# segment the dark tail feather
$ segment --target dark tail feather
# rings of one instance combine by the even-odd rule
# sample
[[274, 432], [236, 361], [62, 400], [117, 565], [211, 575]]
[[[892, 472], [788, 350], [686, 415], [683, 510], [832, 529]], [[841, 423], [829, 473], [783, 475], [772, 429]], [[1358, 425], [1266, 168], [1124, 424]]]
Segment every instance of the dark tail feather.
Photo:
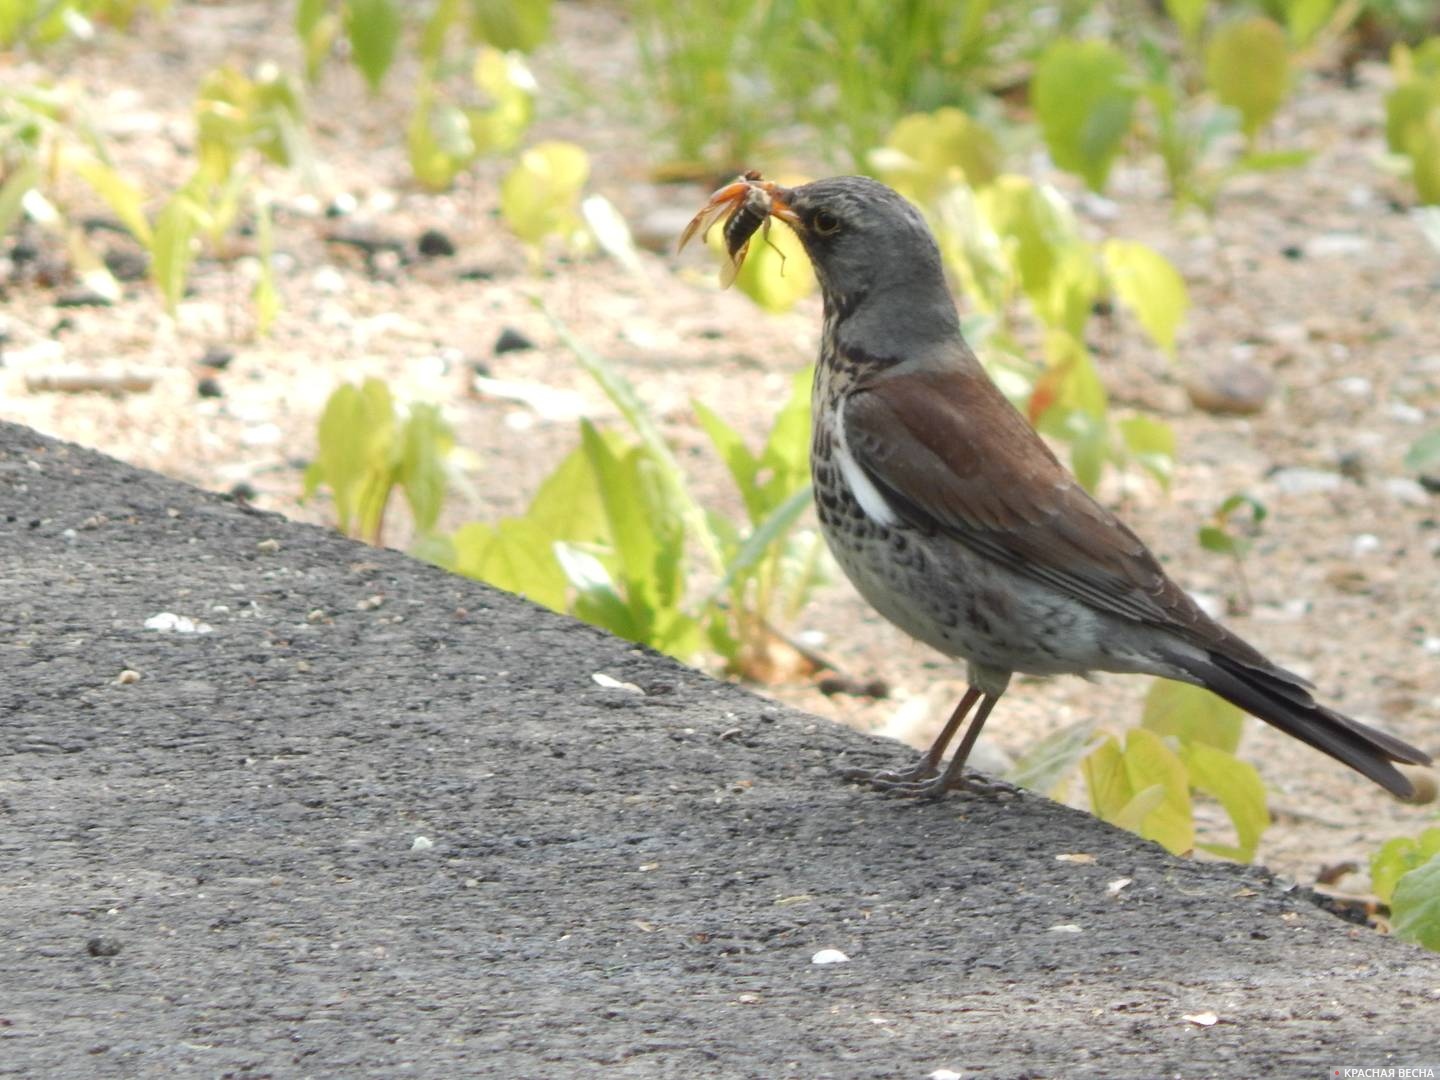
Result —
[[1216, 694], [1249, 713], [1351, 767], [1402, 799], [1412, 798], [1415, 792], [1409, 780], [1392, 766], [1392, 762], [1431, 765], [1430, 756], [1395, 737], [1369, 727], [1315, 702], [1296, 677], [1280, 671], [1259, 668], [1216, 653], [1209, 653], [1209, 663], [1195, 658], [1175, 658], [1196, 680]]

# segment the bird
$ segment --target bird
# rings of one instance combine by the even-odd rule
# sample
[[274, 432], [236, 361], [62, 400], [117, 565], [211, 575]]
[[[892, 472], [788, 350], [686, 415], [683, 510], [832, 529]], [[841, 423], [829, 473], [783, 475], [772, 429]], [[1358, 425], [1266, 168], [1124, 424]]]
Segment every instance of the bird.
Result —
[[[921, 211], [892, 188], [870, 178], [842, 175], [788, 188], [749, 173], [713, 196], [681, 241], [726, 214], [725, 239], [733, 261], [742, 260], [750, 235], [771, 217], [792, 228], [812, 263], [824, 301], [819, 354], [812, 394], [811, 478], [821, 532], [841, 569], [872, 608], [909, 636], [966, 665], [967, 689], [934, 743], [912, 767], [902, 770], [852, 770], [846, 775], [895, 794], [936, 798], [955, 788], [984, 793], [1002, 788], [965, 772], [966, 761], [983, 727], [1016, 673], [1043, 676], [1111, 672], [1154, 675], [1202, 687], [1363, 774], [1399, 798], [1414, 798], [1414, 787], [1395, 764], [1429, 765], [1432, 759], [1418, 748], [1319, 703], [1307, 681], [1283, 668], [1206, 614], [1168, 575], [1136, 533], [1086, 491], [989, 377], [965, 340], [936, 241]], [[973, 709], [974, 714], [947, 766], [941, 768], [946, 749]]]

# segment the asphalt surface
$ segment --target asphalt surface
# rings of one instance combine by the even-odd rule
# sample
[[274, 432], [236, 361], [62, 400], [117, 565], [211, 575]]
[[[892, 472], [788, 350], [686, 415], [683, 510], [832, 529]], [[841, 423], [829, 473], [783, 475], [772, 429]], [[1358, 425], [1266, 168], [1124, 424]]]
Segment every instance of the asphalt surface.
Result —
[[[31, 1077], [334, 1076], [944, 1077], [1318, 1077], [1330, 1066], [1440, 1063], [1440, 957], [1343, 921], [1258, 869], [1192, 863], [1039, 797], [918, 804], [879, 796], [838, 779], [843, 766], [904, 760], [904, 749], [796, 712], [489, 588], [0, 423], [0, 1074]], [[166, 613], [207, 625], [209, 632], [146, 628]], [[815, 963], [823, 949], [849, 960]]]

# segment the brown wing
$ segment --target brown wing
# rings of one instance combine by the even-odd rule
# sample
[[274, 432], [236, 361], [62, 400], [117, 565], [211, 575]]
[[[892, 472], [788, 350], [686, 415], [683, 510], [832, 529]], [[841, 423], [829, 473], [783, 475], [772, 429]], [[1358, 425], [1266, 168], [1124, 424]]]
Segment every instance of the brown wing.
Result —
[[1169, 629], [1200, 644], [1261, 657], [1210, 619], [1167, 575], [1140, 539], [1085, 491], [978, 367], [955, 370], [882, 375], [850, 395], [843, 418], [849, 451], [903, 520], [921, 531], [944, 533], [970, 549], [1100, 611]]

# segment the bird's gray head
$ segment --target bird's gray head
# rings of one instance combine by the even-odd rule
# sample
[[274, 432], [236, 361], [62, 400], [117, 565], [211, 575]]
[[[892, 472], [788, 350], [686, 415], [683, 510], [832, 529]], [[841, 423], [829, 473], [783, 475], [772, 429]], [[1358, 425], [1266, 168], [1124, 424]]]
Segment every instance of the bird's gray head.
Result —
[[945, 281], [940, 252], [928, 226], [918, 209], [888, 186], [863, 176], [832, 177], [793, 188], [776, 187], [771, 194], [771, 213], [795, 230], [812, 262], [824, 296], [828, 325], [858, 348], [872, 355], [895, 355], [909, 343], [951, 338], [958, 334], [958, 317]]

